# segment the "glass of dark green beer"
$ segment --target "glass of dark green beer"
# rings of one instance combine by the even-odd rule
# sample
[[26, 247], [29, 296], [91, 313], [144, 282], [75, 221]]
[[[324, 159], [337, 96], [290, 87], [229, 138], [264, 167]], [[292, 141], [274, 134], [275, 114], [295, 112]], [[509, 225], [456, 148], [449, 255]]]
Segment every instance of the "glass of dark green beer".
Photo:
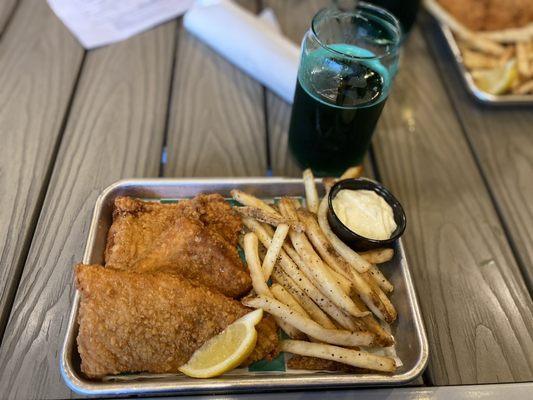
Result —
[[317, 176], [336, 176], [350, 166], [361, 163], [386, 100], [397, 69], [401, 32], [398, 20], [386, 10], [360, 1], [354, 9], [343, 11], [333, 7], [320, 10], [313, 19], [311, 27], [304, 37], [289, 131], [289, 145], [294, 156], [302, 168], [311, 168]]

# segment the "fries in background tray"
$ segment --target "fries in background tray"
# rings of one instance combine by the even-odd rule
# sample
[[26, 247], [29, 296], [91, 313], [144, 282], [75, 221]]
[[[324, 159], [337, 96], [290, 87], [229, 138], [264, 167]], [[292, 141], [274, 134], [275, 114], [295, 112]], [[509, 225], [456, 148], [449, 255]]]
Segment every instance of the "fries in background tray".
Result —
[[[253, 291], [241, 301], [245, 306], [259, 308], [274, 316], [280, 327], [292, 340], [283, 341], [282, 350], [293, 354], [341, 363], [367, 370], [393, 373], [399, 365], [393, 349], [394, 343], [388, 324], [393, 323], [398, 315], [388, 295], [394, 288], [375, 265], [391, 260], [394, 255], [393, 249], [378, 249], [359, 254], [348, 247], [332, 232], [325, 216], [326, 198], [331, 182], [325, 181], [326, 194], [323, 200], [319, 198], [313, 175], [309, 169], [303, 175], [306, 203], [305, 207], [293, 198], [282, 197], [276, 205], [266, 203], [250, 194], [237, 191], [232, 192], [233, 198], [242, 204], [243, 222], [247, 229], [243, 242], [246, 259], [253, 284]], [[359, 177], [363, 171], [359, 166], [347, 171], [343, 177]]]
[[[505, 21], [494, 21], [495, 17], [491, 14], [486, 16], [485, 21], [475, 21], [465, 12], [459, 13], [458, 7], [470, 7], [469, 1], [459, 4], [452, 4], [448, 1], [440, 0], [425, 0], [426, 9], [441, 23], [449, 27], [457, 38], [464, 66], [470, 73], [474, 81], [480, 90], [493, 95], [505, 95], [509, 94], [522, 95], [533, 94], [533, 20], [526, 25], [521, 27], [502, 25]], [[504, 29], [485, 31], [473, 30], [470, 28], [489, 27], [496, 25]], [[524, 3], [527, 10], [528, 15], [533, 15], [533, 4]], [[502, 2], [499, 7], [506, 7]], [[516, 13], [520, 10], [512, 10]]]

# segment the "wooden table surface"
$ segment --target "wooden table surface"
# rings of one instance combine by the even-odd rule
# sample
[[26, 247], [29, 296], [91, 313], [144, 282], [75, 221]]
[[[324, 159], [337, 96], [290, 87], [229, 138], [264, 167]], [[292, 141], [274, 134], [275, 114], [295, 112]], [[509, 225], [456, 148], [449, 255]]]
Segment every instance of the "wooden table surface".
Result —
[[[93, 207], [101, 190], [118, 179], [130, 177], [267, 176], [298, 176], [300, 172], [287, 149], [287, 130], [291, 107], [184, 31], [180, 18], [120, 43], [85, 52], [43, 0], [10, 0], [0, 2], [0, 348], [0, 392], [3, 398], [36, 398], [55, 399], [76, 397], [62, 382], [59, 372], [59, 355], [74, 292], [72, 266], [82, 258]], [[410, 220], [404, 241], [429, 339], [431, 360], [420, 384], [428, 386], [512, 383], [533, 381], [533, 303], [531, 297], [533, 266], [533, 108], [493, 109], [477, 105], [466, 93], [450, 56], [431, 19], [422, 13], [403, 50], [400, 71], [380, 121], [367, 162], [374, 175], [387, 185], [400, 199]], [[327, 1], [304, 0], [240, 1], [255, 13], [267, 5], [275, 10], [285, 34], [298, 43], [313, 14]]]

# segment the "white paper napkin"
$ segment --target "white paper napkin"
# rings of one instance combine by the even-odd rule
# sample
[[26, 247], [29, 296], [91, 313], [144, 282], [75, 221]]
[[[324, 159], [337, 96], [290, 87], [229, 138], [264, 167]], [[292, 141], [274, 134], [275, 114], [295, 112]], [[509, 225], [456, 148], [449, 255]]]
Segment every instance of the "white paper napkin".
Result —
[[182, 14], [193, 4], [193, 0], [91, 0], [48, 0], [48, 3], [54, 12], [81, 43], [84, 48], [90, 49], [123, 40], [157, 25], [172, 19]]
[[276, 29], [276, 21], [272, 13], [267, 12], [263, 17], [266, 21], [228, 0], [203, 0], [198, 2], [184, 15], [184, 24], [185, 28], [225, 58], [267, 87], [286, 101], [292, 103], [296, 81], [300, 52], [299, 48], [278, 32], [280, 28]]

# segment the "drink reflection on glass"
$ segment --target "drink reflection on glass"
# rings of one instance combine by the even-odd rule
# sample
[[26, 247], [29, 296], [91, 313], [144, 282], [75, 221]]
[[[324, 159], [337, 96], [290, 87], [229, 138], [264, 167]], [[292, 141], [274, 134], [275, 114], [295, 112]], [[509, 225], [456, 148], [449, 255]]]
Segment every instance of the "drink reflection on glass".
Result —
[[369, 145], [373, 131], [381, 113], [397, 68], [399, 46], [401, 34], [398, 20], [384, 9], [365, 3], [359, 3], [354, 10], [342, 11], [337, 8], [328, 8], [321, 11], [313, 18], [311, 29], [307, 32], [303, 40], [301, 57], [289, 131], [289, 147], [302, 168], [310, 167], [316, 175], [337, 175], [350, 166], [360, 163]]

